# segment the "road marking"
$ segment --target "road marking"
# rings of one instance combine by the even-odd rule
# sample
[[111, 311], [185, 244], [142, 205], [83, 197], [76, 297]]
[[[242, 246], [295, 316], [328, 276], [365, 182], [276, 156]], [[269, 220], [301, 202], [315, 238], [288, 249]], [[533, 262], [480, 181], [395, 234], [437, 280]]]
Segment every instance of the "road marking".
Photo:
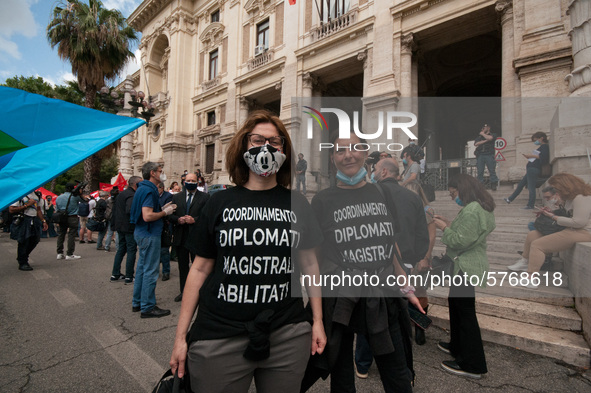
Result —
[[69, 307], [77, 304], [81, 304], [85, 302], [79, 298], [73, 293], [67, 289], [62, 289], [57, 291], [51, 291], [52, 296], [64, 307]]
[[36, 280], [40, 280], [49, 279], [53, 277], [45, 270], [44, 270], [36, 268], [31, 273]]
[[159, 377], [167, 370], [164, 368], [117, 329], [112, 327], [97, 328], [97, 325], [91, 327], [85, 326], [89, 332], [115, 361], [121, 365], [125, 371], [131, 375], [146, 392], [151, 392], [158, 381]]

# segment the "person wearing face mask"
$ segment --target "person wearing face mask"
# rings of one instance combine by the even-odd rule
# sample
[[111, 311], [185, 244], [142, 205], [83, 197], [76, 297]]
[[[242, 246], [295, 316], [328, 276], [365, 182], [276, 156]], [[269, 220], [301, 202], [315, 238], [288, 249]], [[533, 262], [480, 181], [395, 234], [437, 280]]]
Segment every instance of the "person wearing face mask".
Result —
[[488, 169], [490, 178], [490, 186], [492, 191], [496, 191], [499, 179], [496, 174], [496, 170], [495, 151], [494, 146], [497, 135], [491, 132], [490, 126], [485, 123], [479, 134], [476, 138], [474, 142], [475, 149], [474, 153], [476, 157], [477, 177], [480, 182], [484, 184], [484, 173], [485, 165]]
[[[226, 154], [226, 168], [236, 187], [215, 193], [206, 204], [186, 245], [196, 256], [186, 281], [173, 351], [170, 362], [172, 370], [182, 377], [189, 371], [192, 391], [247, 393], [254, 377], [257, 393], [297, 393], [310, 353], [322, 352], [326, 341], [322, 323], [322, 310], [318, 287], [307, 287], [312, 316], [304, 309], [300, 285], [291, 285], [292, 275], [301, 272], [318, 280], [318, 268], [314, 249], [323, 239], [305, 196], [289, 190], [292, 178], [291, 168], [295, 166], [289, 134], [279, 118], [267, 111], [256, 111], [251, 114], [230, 142]], [[196, 311], [195, 322], [189, 326]]]
[[141, 312], [141, 318], [159, 318], [170, 314], [170, 310], [160, 309], [156, 304], [155, 290], [159, 274], [162, 228], [163, 230], [163, 218], [173, 213], [177, 206], [171, 202], [161, 207], [157, 185], [167, 180], [160, 163], [148, 162], [142, 166], [143, 181], [139, 183], [132, 202], [130, 216], [130, 222], [135, 225], [134, 236], [139, 252], [133, 291], [132, 312]]
[[536, 184], [539, 176], [541, 175], [543, 166], [549, 164], [550, 155], [547, 136], [544, 132], [537, 132], [532, 135], [531, 140], [537, 148], [530, 154], [522, 154], [528, 161], [526, 168], [526, 174], [519, 183], [517, 187], [512, 195], [504, 199], [505, 202], [510, 204], [522, 191], [526, 184], [529, 192], [528, 204], [523, 208], [529, 210], [534, 209], [536, 194]]
[[[486, 251], [487, 245], [487, 237], [495, 228], [494, 208], [495, 204], [492, 196], [478, 180], [468, 174], [460, 174], [451, 178], [448, 184], [450, 197], [462, 208], [453, 222], [440, 215], [434, 215], [435, 226], [443, 232], [441, 242], [447, 246], [446, 255], [453, 260], [453, 275], [468, 277], [486, 277], [489, 267]], [[438, 349], [453, 356], [456, 360], [443, 361], [440, 366], [446, 371], [453, 374], [478, 379], [488, 371], [479, 327], [475, 309], [475, 289], [470, 280], [452, 280], [448, 297], [451, 342], [439, 342]], [[486, 287], [486, 280], [482, 280], [481, 286]]]
[[402, 174], [402, 181], [400, 185], [404, 187], [407, 184], [414, 181], [419, 181], [420, 177], [420, 165], [417, 160], [416, 152], [412, 149], [406, 148], [402, 153], [402, 159], [405, 169]]
[[181, 301], [187, 277], [189, 273], [189, 269], [190, 261], [194, 261], [195, 255], [188, 249], [192, 246], [187, 245], [187, 241], [196, 242], [200, 240], [188, 237], [197, 222], [203, 208], [209, 197], [209, 195], [199, 190], [198, 176], [194, 173], [190, 173], [186, 175], [183, 191], [174, 195], [171, 201], [177, 206], [177, 210], [169, 216], [169, 220], [173, 223], [173, 241], [172, 245], [176, 250], [176, 254], [178, 263], [180, 282], [180, 292], [174, 300], [176, 302]]
[[[325, 354], [312, 359], [302, 383], [302, 392], [306, 391], [320, 378], [325, 378], [330, 374], [331, 392], [355, 392], [355, 375], [353, 353], [354, 334], [365, 336], [380, 372], [380, 376], [385, 392], [411, 392], [414, 373], [412, 363], [411, 326], [405, 296], [418, 310], [422, 309], [411, 285], [397, 286], [367, 286], [351, 287], [343, 285], [334, 288], [324, 287], [322, 300], [325, 328], [329, 343]], [[317, 251], [321, 272], [331, 277], [344, 275], [359, 276], [378, 276], [382, 280], [389, 276], [395, 276], [400, 283], [405, 281], [406, 275], [395, 255], [396, 239], [395, 228], [385, 195], [373, 184], [367, 183], [365, 165], [367, 152], [350, 147], [367, 143], [354, 134], [348, 139], [340, 139], [335, 132], [330, 140], [334, 147], [330, 158], [336, 170], [337, 185], [321, 191], [312, 200], [314, 215], [318, 218], [325, 240]], [[367, 235], [368, 228], [382, 228], [374, 233]], [[362, 378], [367, 370], [358, 370], [358, 376]], [[377, 162], [376, 167], [391, 160], [385, 159]]]

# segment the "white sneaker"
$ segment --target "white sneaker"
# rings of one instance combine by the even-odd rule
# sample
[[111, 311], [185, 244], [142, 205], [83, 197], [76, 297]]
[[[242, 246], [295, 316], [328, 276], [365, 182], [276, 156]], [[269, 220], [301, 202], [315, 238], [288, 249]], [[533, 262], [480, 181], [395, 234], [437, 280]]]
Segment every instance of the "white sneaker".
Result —
[[65, 259], [65, 255], [63, 254], [57, 254], [57, 260], [64, 259]]
[[527, 271], [528, 269], [528, 260], [522, 257], [514, 264], [506, 267], [508, 268], [508, 269], [512, 271]]
[[82, 256], [74, 255], [68, 255], [64, 258], [67, 260], [71, 260], [80, 259], [81, 257]]
[[521, 287], [531, 289], [538, 289], [538, 285], [534, 285], [534, 284], [530, 282], [529, 281], [527, 285], [520, 285]]

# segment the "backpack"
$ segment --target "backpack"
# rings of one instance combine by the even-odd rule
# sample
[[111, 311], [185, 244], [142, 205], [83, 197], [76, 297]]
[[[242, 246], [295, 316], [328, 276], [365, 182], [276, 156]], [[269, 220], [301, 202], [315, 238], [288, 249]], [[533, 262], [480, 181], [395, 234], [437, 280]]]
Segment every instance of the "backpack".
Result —
[[85, 201], [81, 202], [78, 202], [78, 215], [81, 217], [88, 217], [88, 216], [90, 213], [89, 203]]
[[112, 216], [112, 213], [114, 202], [113, 198], [109, 198], [106, 202], [107, 202], [107, 207], [105, 213], [105, 217], [107, 221], [110, 221]]

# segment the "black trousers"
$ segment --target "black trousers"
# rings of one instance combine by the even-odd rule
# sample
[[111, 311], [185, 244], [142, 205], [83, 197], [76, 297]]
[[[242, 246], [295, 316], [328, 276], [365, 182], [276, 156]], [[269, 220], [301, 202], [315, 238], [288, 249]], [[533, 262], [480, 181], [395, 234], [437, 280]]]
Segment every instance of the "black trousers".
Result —
[[482, 374], [487, 372], [487, 366], [478, 322], [475, 309], [475, 288], [467, 282], [462, 285], [456, 286], [452, 284], [449, 294], [448, 300], [450, 320], [450, 331], [451, 337], [450, 346], [450, 350], [457, 363], [463, 370], [468, 372]]
[[195, 259], [195, 254], [191, 253], [188, 249], [183, 246], [177, 246], [176, 250], [178, 261], [179, 272], [180, 280], [180, 290], [181, 294], [183, 293], [185, 284], [187, 279], [190, 268], [190, 263]]
[[20, 266], [28, 264], [29, 256], [39, 242], [39, 237], [31, 236], [18, 242], [17, 253], [17, 260]]
[[[390, 333], [395, 350], [394, 352], [384, 355], [375, 356], [375, 361], [379, 371], [383, 387], [385, 393], [412, 393], [411, 381], [412, 375], [407, 365], [406, 357], [401, 330], [399, 324], [392, 324], [390, 327]], [[338, 328], [344, 329], [336, 363], [330, 373], [331, 378], [330, 383], [330, 393], [356, 393], [355, 381], [353, 345], [354, 337], [354, 331], [348, 327], [340, 326]], [[309, 364], [302, 382], [301, 392], [305, 392], [321, 377], [321, 373]]]

